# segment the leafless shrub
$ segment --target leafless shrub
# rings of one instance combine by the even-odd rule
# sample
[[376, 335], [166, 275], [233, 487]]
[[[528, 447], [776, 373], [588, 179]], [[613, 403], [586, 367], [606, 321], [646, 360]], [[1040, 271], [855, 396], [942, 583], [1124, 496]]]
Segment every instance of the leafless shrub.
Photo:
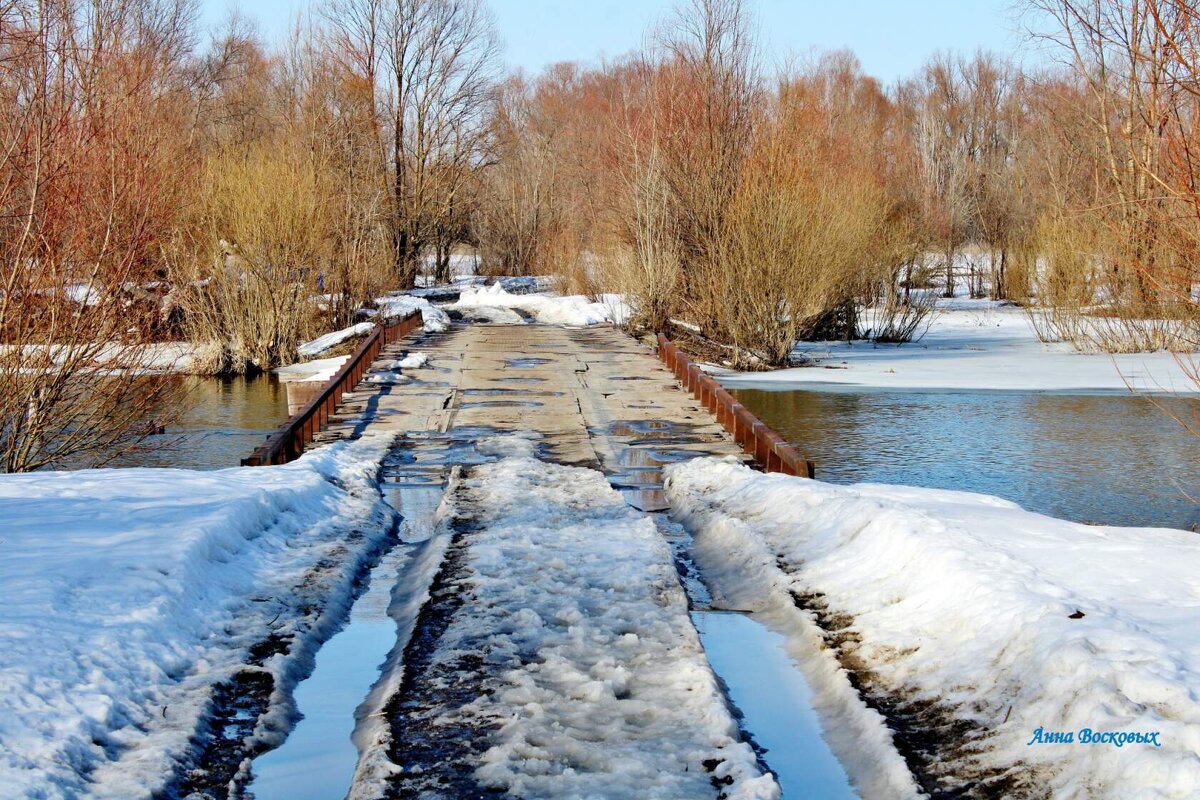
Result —
[[[24, 471], [67, 463], [102, 463], [137, 445], [155, 430], [149, 419], [173, 384], [152, 374], [161, 355], [140, 341], [149, 321], [138, 318], [125, 286], [135, 286], [152, 275], [148, 259], [160, 243], [161, 227], [170, 219], [179, 164], [170, 125], [180, 112], [182, 96], [170, 60], [150, 60], [148, 47], [162, 47], [165, 56], [175, 52], [186, 20], [177, 5], [161, 4], [151, 16], [145, 6], [116, 2], [77, 3], [63, 0], [50, 3], [13, 2], [0, 5], [0, 242], [0, 444], [0, 471]], [[167, 123], [165, 132], [152, 129], [152, 119]]]
[[683, 281], [683, 266], [678, 240], [670, 215], [670, 190], [664, 176], [661, 156], [652, 143], [646, 152], [637, 152], [637, 144], [631, 143], [633, 154], [628, 167], [622, 200], [626, 205], [619, 243], [609, 257], [609, 277], [611, 288], [626, 295], [633, 311], [630, 326], [657, 331], [665, 330], [672, 311], [678, 304], [678, 293]]
[[206, 168], [206, 180], [195, 260], [185, 253], [173, 274], [189, 287], [179, 300], [185, 309], [193, 340], [213, 344], [222, 351], [217, 372], [232, 374], [252, 373], [295, 360], [297, 345], [316, 331], [314, 310], [307, 301], [321, 264], [326, 263], [330, 210], [328, 204], [332, 191], [328, 176], [302, 152], [291, 151], [285, 143], [211, 158]]

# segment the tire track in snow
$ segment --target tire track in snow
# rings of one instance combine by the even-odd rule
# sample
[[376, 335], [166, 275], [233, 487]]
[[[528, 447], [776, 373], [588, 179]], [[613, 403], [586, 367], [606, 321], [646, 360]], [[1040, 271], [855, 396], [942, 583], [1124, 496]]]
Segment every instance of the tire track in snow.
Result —
[[504, 792], [523, 797], [696, 798], [778, 798], [779, 788], [742, 737], [700, 645], [668, 546], [649, 517], [628, 507], [599, 471], [543, 463], [527, 456], [473, 468], [462, 482], [449, 490], [436, 536], [446, 537], [446, 554], [404, 652], [402, 678], [383, 708], [390, 732], [363, 755], [376, 779], [356, 785], [353, 797], [482, 797]]

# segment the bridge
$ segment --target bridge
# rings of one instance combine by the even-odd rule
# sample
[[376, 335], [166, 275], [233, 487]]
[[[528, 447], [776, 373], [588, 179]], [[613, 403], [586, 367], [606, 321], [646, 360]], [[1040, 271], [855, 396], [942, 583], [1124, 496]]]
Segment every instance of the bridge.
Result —
[[[740, 735], [687, 614], [705, 601], [686, 555], [686, 533], [666, 515], [663, 469], [697, 456], [717, 456], [793, 474], [812, 474], [808, 463], [664, 338], [652, 346], [610, 326], [575, 328], [537, 324], [455, 324], [445, 331], [425, 333], [414, 315], [375, 331], [314, 399], [244, 462], [251, 465], [287, 462], [311, 447], [373, 435], [392, 438], [378, 480], [403, 523], [402, 546], [414, 548], [402, 591], [415, 600], [390, 610], [401, 631], [377, 684], [359, 712], [354, 796], [475, 796], [519, 786], [538, 795], [579, 796], [624, 779], [639, 787], [672, 786], [676, 796], [720, 796], [735, 782], [752, 796], [772, 797], [774, 783]], [[680, 749], [706, 753], [701, 770]], [[225, 777], [218, 772], [205, 783], [218, 786]], [[530, 631], [512, 620], [530, 616]], [[498, 462], [506, 454], [533, 458]], [[497, 718], [520, 720], [502, 728]]]

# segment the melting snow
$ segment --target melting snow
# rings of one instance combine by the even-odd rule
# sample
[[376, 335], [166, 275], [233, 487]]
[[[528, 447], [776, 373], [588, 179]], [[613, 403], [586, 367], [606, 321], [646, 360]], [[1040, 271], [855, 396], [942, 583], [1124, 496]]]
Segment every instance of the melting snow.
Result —
[[[211, 686], [229, 677], [245, 660], [248, 648], [272, 632], [315, 641], [329, 631], [291, 628], [303, 596], [302, 578], [323, 558], [339, 565], [333, 594], [323, 598], [333, 610], [347, 602], [359, 563], [390, 528], [374, 477], [387, 442], [372, 436], [351, 444], [324, 447], [289, 465], [204, 472], [172, 469], [97, 470], [0, 476], [0, 587], [0, 797], [73, 798], [85, 790], [96, 797], [147, 798], [167, 779], [206, 710]], [[295, 667], [276, 658], [266, 664], [285, 685]], [[350, 526], [367, 534], [354, 543], [345, 538]]]
[[[700, 459], [669, 467], [667, 491], [675, 509], [694, 529], [699, 562], [723, 601], [751, 608], [788, 606], [793, 597], [817, 597], [850, 625], [841, 629], [847, 650], [870, 670], [879, 687], [897, 697], [936, 703], [968, 726], [967, 735], [942, 741], [944, 760], [931, 770], [952, 783], [972, 774], [1002, 775], [1011, 768], [1057, 797], [1191, 798], [1200, 795], [1200, 645], [1195, 631], [1200, 612], [1200, 537], [1183, 531], [1085, 526], [1031, 513], [999, 498], [965, 493], [878, 485], [837, 486], [779, 475], [767, 475], [718, 459]], [[1084, 728], [1097, 732], [1158, 732], [1158, 743], [1100, 744], [1079, 741]], [[1074, 734], [1075, 743], [1028, 745], [1039, 730]], [[811, 620], [792, 614], [794, 637], [811, 636]]]

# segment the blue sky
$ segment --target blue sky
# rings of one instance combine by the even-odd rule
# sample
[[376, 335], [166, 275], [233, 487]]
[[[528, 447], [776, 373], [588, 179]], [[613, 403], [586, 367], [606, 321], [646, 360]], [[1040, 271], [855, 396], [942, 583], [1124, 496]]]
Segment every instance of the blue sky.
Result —
[[[1029, 49], [1013, 11], [1014, 0], [749, 0], [760, 25], [760, 43], [768, 60], [781, 59], [790, 53], [802, 55], [814, 49], [849, 47], [857, 53], [866, 71], [889, 83], [912, 74], [930, 54], [941, 49], [971, 53], [980, 47], [1029, 59]], [[490, 0], [510, 64], [534, 73], [549, 63], [565, 60], [593, 61], [601, 56], [616, 57], [638, 47], [648, 27], [671, 12], [675, 0]], [[310, 6], [310, 0], [255, 0], [233, 4], [245, 15], [257, 20], [263, 33], [271, 38], [283, 34], [292, 15]], [[220, 23], [231, 5], [230, 0], [201, 0], [204, 22]]]

